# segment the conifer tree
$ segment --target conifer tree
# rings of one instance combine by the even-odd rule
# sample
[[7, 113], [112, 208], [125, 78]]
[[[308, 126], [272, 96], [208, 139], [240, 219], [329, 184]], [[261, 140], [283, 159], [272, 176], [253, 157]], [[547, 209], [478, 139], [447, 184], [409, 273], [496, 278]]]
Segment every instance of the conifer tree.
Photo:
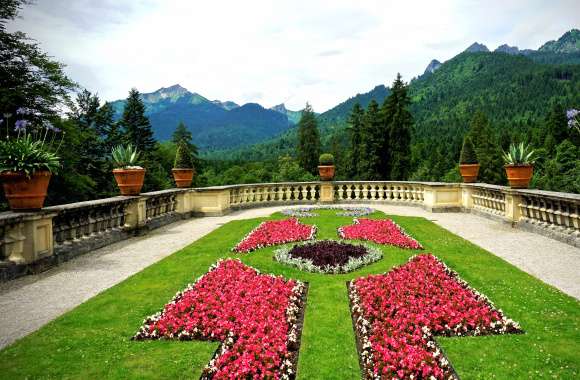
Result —
[[124, 130], [124, 142], [128, 144], [133, 144], [141, 153], [145, 157], [149, 156], [155, 149], [155, 140], [149, 119], [145, 115], [145, 107], [140, 97], [140, 93], [134, 87], [130, 92], [126, 102], [123, 114], [120, 123]]
[[192, 141], [192, 133], [187, 128], [183, 121], [180, 122], [175, 130], [172, 135], [171, 141], [177, 146], [181, 143], [185, 143], [187, 146], [192, 156], [193, 163], [194, 167], [199, 170], [201, 166], [201, 162], [198, 156], [198, 149], [196, 145]]
[[361, 137], [361, 151], [359, 163], [360, 178], [364, 180], [378, 180], [382, 179], [381, 175], [379, 171], [381, 160], [379, 155], [382, 138], [380, 126], [381, 126], [381, 116], [378, 104], [375, 100], [371, 100], [365, 113]]
[[567, 138], [569, 134], [569, 129], [567, 123], [567, 119], [563, 108], [559, 103], [554, 103], [551, 108], [546, 118], [545, 127], [546, 134], [544, 142], [544, 147], [548, 152], [550, 154], [554, 154], [557, 146]]
[[362, 133], [365, 114], [363, 109], [358, 102], [353, 107], [348, 121], [349, 125], [350, 139], [350, 149], [348, 162], [349, 166], [348, 172], [352, 179], [358, 179], [360, 176], [360, 160], [362, 156]]
[[410, 99], [407, 93], [407, 85], [403, 82], [400, 74], [398, 74], [391, 88], [391, 93], [384, 103], [382, 111], [383, 115], [383, 137], [381, 141], [380, 152], [381, 162], [379, 171], [383, 179], [398, 180], [407, 180], [409, 176], [411, 163], [411, 129], [413, 125], [413, 118], [408, 108], [410, 104]]
[[478, 177], [481, 182], [492, 184], [503, 184], [505, 181], [505, 174], [503, 166], [503, 162], [497, 139], [490, 126], [488, 119], [481, 111], [477, 111], [474, 115], [471, 121], [469, 135], [474, 146], [480, 166], [480, 169]]
[[308, 172], [314, 175], [317, 173], [318, 159], [320, 155], [320, 140], [316, 117], [311, 106], [307, 102], [306, 106], [302, 112], [301, 118], [298, 124], [298, 145], [297, 149], [299, 165]]

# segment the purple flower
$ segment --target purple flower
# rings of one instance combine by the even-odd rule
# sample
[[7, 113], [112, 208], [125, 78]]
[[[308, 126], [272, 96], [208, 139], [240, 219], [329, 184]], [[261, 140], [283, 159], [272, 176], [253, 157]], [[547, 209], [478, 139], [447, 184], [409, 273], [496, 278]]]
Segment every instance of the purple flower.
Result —
[[21, 131], [25, 131], [27, 126], [30, 123], [26, 120], [18, 120], [15, 122], [15, 126], [14, 131], [20, 132]]
[[44, 121], [43, 124], [44, 128], [53, 132], [58, 133], [62, 131], [58, 128], [53, 126], [53, 124], [48, 121]]
[[567, 117], [570, 121], [570, 119], [574, 119], [579, 113], [580, 115], [580, 111], [575, 109], [569, 109], [571, 110], [567, 110]]
[[29, 108], [25, 107], [21, 107], [16, 110], [16, 114], [21, 115], [32, 114], [33, 112], [33, 110]]
[[4, 119], [0, 119], [0, 125], [2, 125], [4, 121]]

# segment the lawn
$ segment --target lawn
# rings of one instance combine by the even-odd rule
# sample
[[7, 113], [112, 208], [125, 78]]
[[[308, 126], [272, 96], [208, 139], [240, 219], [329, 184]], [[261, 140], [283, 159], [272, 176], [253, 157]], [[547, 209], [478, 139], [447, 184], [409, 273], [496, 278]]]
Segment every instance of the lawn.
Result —
[[[158, 311], [180, 290], [207, 271], [209, 266], [224, 257], [239, 257], [245, 263], [262, 271], [309, 282], [308, 298], [299, 359], [298, 379], [358, 379], [360, 373], [348, 303], [346, 281], [369, 274], [386, 272], [393, 266], [402, 264], [419, 251], [392, 247], [381, 247], [384, 257], [379, 261], [347, 274], [329, 275], [302, 272], [273, 261], [274, 246], [243, 254], [234, 254], [230, 250], [246, 234], [265, 219], [252, 219], [230, 222], [184, 249], [168, 257], [102, 293], [0, 352], [0, 379], [37, 378], [190, 378], [197, 379], [218, 346], [216, 342], [144, 341], [136, 342], [130, 340], [146, 317]], [[520, 323], [526, 334], [477, 337], [437, 338], [462, 379], [523, 379], [534, 378], [571, 379], [580, 377], [580, 303], [480, 248], [423, 218], [392, 216], [408, 233], [455, 271], [475, 289], [485, 294], [509, 317]], [[304, 223], [318, 225], [318, 239], [337, 239], [337, 227], [352, 224], [352, 217], [335, 217], [335, 211], [323, 209], [318, 217], [300, 219]], [[269, 219], [283, 219], [283, 215], [275, 214]], [[384, 214], [376, 213], [370, 217], [379, 218]]]

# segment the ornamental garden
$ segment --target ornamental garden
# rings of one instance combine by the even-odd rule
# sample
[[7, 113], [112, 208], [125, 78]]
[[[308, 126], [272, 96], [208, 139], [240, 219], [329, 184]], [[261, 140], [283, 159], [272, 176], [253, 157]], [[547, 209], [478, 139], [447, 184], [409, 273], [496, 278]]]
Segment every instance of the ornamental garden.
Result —
[[386, 215], [369, 208], [310, 208], [289, 209], [266, 218], [233, 221], [90, 300], [0, 353], [0, 377], [63, 378], [314, 379], [496, 379], [552, 378], [569, 379], [577, 377], [578, 365], [573, 348], [578, 346], [578, 302], [489, 253], [423, 218]]

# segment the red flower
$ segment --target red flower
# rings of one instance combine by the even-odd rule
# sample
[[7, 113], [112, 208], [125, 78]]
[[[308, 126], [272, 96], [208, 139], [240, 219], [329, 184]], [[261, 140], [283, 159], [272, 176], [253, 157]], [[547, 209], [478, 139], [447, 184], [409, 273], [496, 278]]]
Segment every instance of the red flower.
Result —
[[260, 224], [257, 228], [252, 231], [239, 243], [232, 249], [236, 252], [248, 252], [268, 246], [288, 243], [291, 242], [313, 239], [316, 232], [316, 227], [308, 225], [302, 224], [295, 218], [275, 221], [267, 221]]
[[419, 249], [423, 248], [420, 243], [411, 237], [399, 226], [390, 219], [380, 220], [362, 219], [354, 219], [354, 224], [349, 226], [339, 227], [338, 232], [342, 239], [362, 240], [366, 240], [381, 244], [387, 244], [397, 246], [402, 248]]
[[434, 340], [433, 335], [453, 336], [512, 333], [522, 332], [517, 323], [504, 317], [486, 297], [474, 291], [452, 271], [432, 255], [422, 255], [412, 258], [408, 263], [385, 274], [356, 279], [349, 284], [349, 294], [355, 319], [357, 334], [361, 341], [362, 349], [361, 355], [366, 377], [394, 378], [437, 379], [448, 379], [452, 372], [451, 367]]
[[216, 379], [279, 378], [296, 370], [290, 360], [292, 350], [297, 350], [297, 316], [301, 306], [301, 298], [304, 291], [304, 283], [270, 275], [264, 275], [236, 260], [223, 260], [213, 269], [184, 291], [178, 294], [160, 313], [148, 318], [134, 339], [157, 339], [161, 338], [187, 340], [196, 339], [218, 340], [223, 342], [218, 354], [210, 362], [204, 372], [206, 376]]

